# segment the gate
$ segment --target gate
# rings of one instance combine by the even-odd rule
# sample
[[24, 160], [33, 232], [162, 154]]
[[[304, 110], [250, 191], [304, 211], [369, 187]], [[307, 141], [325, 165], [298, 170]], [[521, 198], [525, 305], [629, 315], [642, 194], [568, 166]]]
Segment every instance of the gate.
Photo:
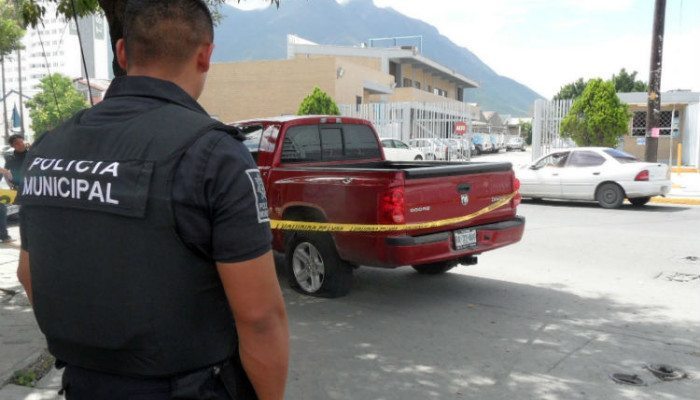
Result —
[[573, 103], [573, 100], [559, 100], [549, 101], [540, 99], [535, 101], [534, 108], [534, 115], [532, 129], [532, 159], [534, 160], [555, 150], [561, 148], [573, 147], [574, 143], [569, 139], [562, 138], [560, 134], [561, 122], [568, 113]]
[[[471, 156], [471, 136], [474, 126], [472, 122], [479, 119], [479, 108], [465, 103], [446, 102], [430, 103], [408, 102], [396, 102], [394, 103], [369, 103], [357, 105], [339, 105], [341, 115], [366, 119], [372, 122], [381, 138], [390, 138], [399, 139], [407, 143], [414, 139], [429, 139], [435, 143], [434, 147], [446, 148], [444, 158], [441, 150], [438, 157], [453, 160], [469, 160]], [[456, 122], [465, 122], [468, 126], [467, 133], [459, 136], [454, 134], [454, 127]]]

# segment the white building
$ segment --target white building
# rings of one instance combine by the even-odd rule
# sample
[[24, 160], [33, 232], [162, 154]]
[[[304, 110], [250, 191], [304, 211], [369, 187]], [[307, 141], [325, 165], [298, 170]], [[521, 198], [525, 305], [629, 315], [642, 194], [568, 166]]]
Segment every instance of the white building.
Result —
[[[23, 95], [31, 98], [37, 91], [37, 87], [41, 79], [50, 74], [59, 73], [74, 79], [85, 77], [86, 73], [81, 56], [81, 48], [74, 19], [67, 20], [61, 16], [56, 16], [56, 5], [52, 2], [44, 2], [43, 5], [46, 9], [45, 18], [36, 28], [28, 28], [22, 42], [24, 48], [20, 51], [21, 57], [19, 61], [17, 52], [5, 58], [5, 83], [0, 82], [0, 99], [6, 96], [7, 122], [0, 115], [0, 132], [5, 133], [4, 123], [11, 123], [12, 108], [19, 105], [20, 78], [19, 70], [21, 65], [21, 83]], [[104, 16], [90, 16], [79, 19], [79, 27], [87, 69], [87, 74], [90, 78], [103, 79], [111, 79], [111, 47], [107, 23]], [[24, 131], [30, 134], [28, 110], [24, 107]]]

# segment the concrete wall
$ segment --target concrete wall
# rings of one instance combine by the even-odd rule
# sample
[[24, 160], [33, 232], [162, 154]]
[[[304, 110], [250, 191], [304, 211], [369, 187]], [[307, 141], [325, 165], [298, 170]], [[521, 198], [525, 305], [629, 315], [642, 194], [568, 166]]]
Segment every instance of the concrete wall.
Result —
[[[457, 99], [457, 86], [449, 81], [435, 76], [422, 68], [413, 66], [412, 64], [406, 63], [401, 64], [402, 78], [408, 78], [415, 82], [415, 81], [420, 82], [421, 90], [427, 91], [428, 87], [437, 88], [447, 91], [447, 97], [453, 99]], [[400, 83], [402, 86], [403, 82]]]
[[357, 95], [362, 97], [362, 103], [370, 102], [371, 97], [364, 86], [365, 82], [372, 82], [390, 89], [394, 79], [391, 75], [384, 73], [377, 69], [368, 67], [364, 65], [355, 64], [354, 60], [350, 60], [345, 57], [340, 58], [336, 58], [336, 72], [339, 68], [343, 68], [344, 72], [343, 76], [336, 80], [336, 87], [334, 99], [337, 104], [355, 104]]
[[[340, 60], [349, 62], [356, 65], [360, 65], [378, 71], [382, 71], [382, 64], [380, 58], [370, 57], [348, 56], [336, 56], [336, 58]], [[328, 55], [299, 54], [295, 54], [295, 58], [325, 58], [330, 56]]]
[[440, 96], [421, 90], [414, 88], [397, 88], [394, 89], [394, 94], [389, 96], [389, 101], [394, 102], [456, 102], [457, 100]]
[[[671, 139], [668, 135], [661, 135], [658, 140], [657, 161], [669, 164], [669, 159], [673, 165], [677, 165], [677, 144], [687, 140], [687, 129], [684, 115], [687, 109], [686, 105], [676, 105], [675, 109], [680, 111], [680, 121], [679, 130], [680, 134], [679, 137]], [[628, 135], [624, 137], [623, 150], [633, 155], [643, 161], [645, 157], [645, 145], [641, 145], [637, 144], [639, 138], [643, 138], [643, 136], [634, 136]], [[647, 111], [646, 107], [634, 105], [630, 105], [629, 110], [632, 113], [639, 111]], [[674, 111], [674, 105], [663, 105], [661, 111]], [[631, 133], [632, 123], [630, 118], [629, 129]], [[687, 164], [687, 160], [681, 159], [682, 164]]]
[[258, 61], [213, 64], [208, 77], [200, 102], [208, 112], [224, 122], [232, 122], [237, 120], [297, 113], [300, 102], [317, 86], [335, 99], [336, 79], [336, 60], [330, 57], [312, 59], [300, 58], [290, 60]]

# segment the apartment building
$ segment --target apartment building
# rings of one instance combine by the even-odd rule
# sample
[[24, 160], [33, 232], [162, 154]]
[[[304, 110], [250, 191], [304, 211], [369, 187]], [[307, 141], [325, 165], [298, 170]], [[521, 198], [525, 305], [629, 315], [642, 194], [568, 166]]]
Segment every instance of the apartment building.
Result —
[[271, 115], [295, 114], [301, 101], [317, 86], [329, 94], [339, 105], [359, 110], [364, 104], [427, 103], [446, 103], [452, 106], [473, 107], [463, 102], [465, 89], [478, 87], [477, 83], [453, 70], [423, 56], [413, 47], [378, 48], [362, 46], [346, 46], [320, 45], [293, 35], [287, 35], [287, 60], [251, 61], [212, 64], [205, 89], [200, 101], [208, 111], [225, 122]]
[[[29, 128], [28, 112], [23, 104], [35, 94], [41, 79], [50, 74], [60, 73], [74, 79], [85, 77], [100, 79], [108, 79], [112, 77], [111, 64], [111, 47], [107, 22], [104, 16], [98, 15], [79, 18], [78, 21], [87, 70], [82, 64], [81, 49], [75, 22], [56, 15], [56, 2], [43, 1], [42, 6], [46, 8], [44, 21], [35, 28], [28, 28], [22, 42], [23, 46], [22, 50], [6, 57], [4, 63], [5, 79], [0, 81], [0, 98], [6, 98], [6, 106], [11, 110], [14, 105], [22, 106], [23, 123], [25, 131]], [[20, 81], [23, 98], [20, 102]], [[0, 117], [0, 129], [4, 129], [2, 122]]]

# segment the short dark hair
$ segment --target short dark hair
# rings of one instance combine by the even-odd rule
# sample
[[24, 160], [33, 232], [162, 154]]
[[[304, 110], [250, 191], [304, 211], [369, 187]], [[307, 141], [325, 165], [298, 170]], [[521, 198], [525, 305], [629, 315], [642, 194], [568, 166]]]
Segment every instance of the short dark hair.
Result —
[[213, 22], [211, 14], [206, 4], [201, 0], [128, 0], [125, 8], [123, 34], [129, 64], [145, 65], [154, 62], [163, 62], [180, 63], [191, 57], [201, 43], [213, 43]]
[[8, 143], [11, 147], [17, 139], [24, 139], [24, 136], [20, 134], [13, 134], [8, 137]]

